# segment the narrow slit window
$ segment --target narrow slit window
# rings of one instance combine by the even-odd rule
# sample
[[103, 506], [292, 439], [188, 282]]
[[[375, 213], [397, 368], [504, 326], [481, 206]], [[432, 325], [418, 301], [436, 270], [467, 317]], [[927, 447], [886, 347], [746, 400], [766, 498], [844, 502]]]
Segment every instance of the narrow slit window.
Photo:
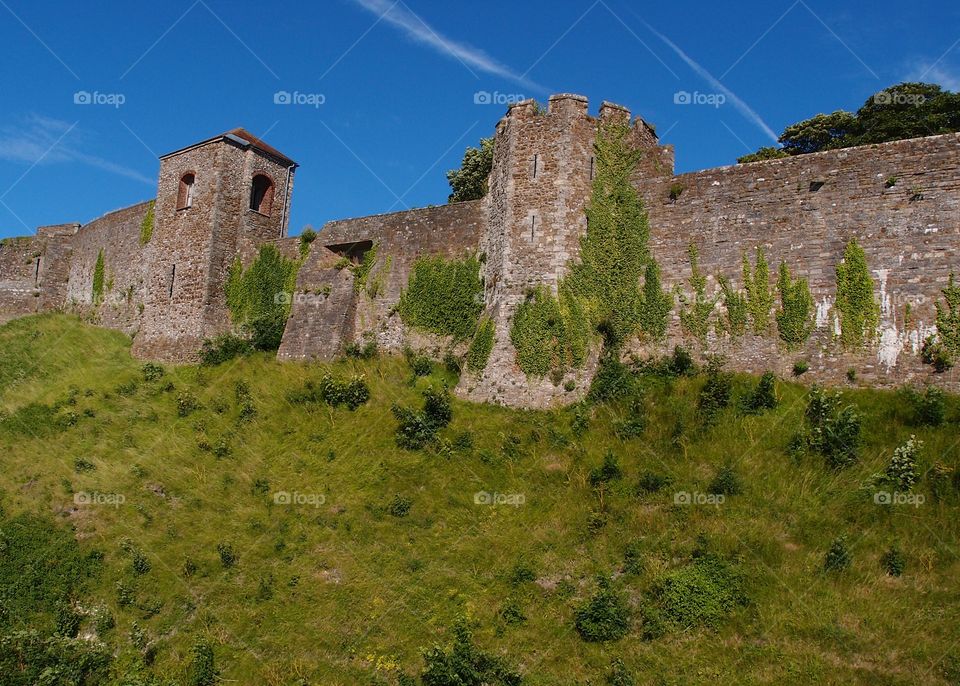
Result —
[[35, 285], [38, 285], [39, 281], [39, 276], [41, 264], [41, 257], [37, 257], [35, 265]]
[[589, 179], [592, 180], [594, 179], [595, 167], [595, 157], [590, 157], [589, 175]]
[[538, 174], [538, 154], [534, 154], [533, 165], [533, 178], [536, 179]]
[[535, 235], [536, 221], [536, 215], [531, 216], [531, 239], [533, 239]]
[[175, 263], [172, 267], [170, 275], [168, 291], [168, 298], [172, 300], [173, 294], [176, 275], [176, 267]]

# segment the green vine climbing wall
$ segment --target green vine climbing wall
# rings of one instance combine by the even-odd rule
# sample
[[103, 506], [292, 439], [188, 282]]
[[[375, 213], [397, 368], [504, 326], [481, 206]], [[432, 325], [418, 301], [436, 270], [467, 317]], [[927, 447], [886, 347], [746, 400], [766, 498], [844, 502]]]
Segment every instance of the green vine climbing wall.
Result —
[[837, 286], [837, 294], [835, 306], [840, 324], [840, 339], [845, 348], [852, 349], [860, 348], [875, 339], [880, 317], [880, 308], [874, 296], [874, 283], [870, 275], [863, 249], [854, 239], [846, 247], [843, 260], [836, 268]]
[[225, 289], [227, 303], [233, 322], [246, 335], [250, 337], [254, 347], [264, 350], [272, 350], [279, 347], [290, 310], [298, 271], [301, 263], [287, 259], [272, 245], [261, 246], [257, 259], [245, 271], [239, 257], [230, 268]]
[[770, 282], [770, 267], [762, 247], [757, 246], [754, 265], [751, 269], [749, 257], [744, 252], [742, 272], [752, 330], [755, 335], [765, 335], [770, 329], [770, 315], [775, 303], [775, 299]]
[[776, 314], [776, 320], [780, 337], [790, 348], [801, 346], [809, 338], [813, 324], [812, 317], [814, 309], [813, 301], [807, 281], [799, 278], [793, 281], [785, 261], [780, 264], [778, 281], [777, 285], [780, 297], [780, 308]]
[[414, 263], [408, 286], [401, 295], [397, 310], [405, 324], [441, 335], [449, 335], [460, 340], [473, 336], [482, 310], [483, 283], [480, 279], [480, 262], [472, 256], [461, 260], [448, 260], [441, 257], [420, 257]]

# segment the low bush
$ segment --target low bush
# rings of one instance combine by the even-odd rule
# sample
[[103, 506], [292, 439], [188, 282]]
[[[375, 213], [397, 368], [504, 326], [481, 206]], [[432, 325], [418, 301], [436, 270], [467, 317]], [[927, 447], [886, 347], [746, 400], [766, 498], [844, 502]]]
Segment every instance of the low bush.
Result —
[[392, 406], [392, 412], [398, 423], [396, 438], [397, 445], [402, 448], [410, 450], [419, 450], [435, 440], [438, 432], [449, 424], [452, 419], [452, 410], [449, 391], [444, 387], [439, 390], [430, 387], [424, 391], [424, 405], [421, 411], [414, 410], [397, 405]]
[[604, 642], [620, 640], [629, 632], [631, 625], [631, 611], [625, 597], [615, 589], [610, 579], [601, 575], [598, 579], [598, 589], [595, 594], [579, 607], [575, 613], [575, 627], [582, 639], [588, 642]]
[[742, 575], [730, 563], [711, 553], [706, 553], [683, 566], [664, 575], [655, 586], [653, 593], [665, 619], [684, 628], [700, 626], [716, 627], [738, 607], [747, 604]]
[[217, 546], [217, 551], [222, 565], [225, 569], [233, 567], [237, 562], [237, 555], [230, 543], [224, 542], [220, 542]]
[[193, 645], [191, 661], [187, 671], [186, 682], [188, 686], [212, 686], [219, 681], [219, 671], [215, 663], [214, 653], [211, 645], [205, 641], [198, 641]]
[[736, 470], [730, 465], [723, 465], [717, 472], [707, 491], [712, 494], [719, 494], [727, 496], [742, 494], [742, 482]]
[[301, 389], [288, 393], [287, 400], [292, 404], [308, 404], [321, 402], [334, 407], [345, 406], [353, 412], [368, 401], [370, 397], [370, 391], [363, 375], [356, 375], [346, 379], [335, 378], [327, 372], [321, 378], [319, 382], [307, 381]]
[[888, 576], [898, 577], [902, 575], [906, 565], [906, 559], [901, 550], [895, 546], [892, 546], [882, 555], [880, 560], [881, 566]]
[[633, 675], [621, 659], [616, 658], [612, 661], [610, 669], [605, 678], [607, 686], [636, 686], [637, 682]]
[[408, 497], [400, 494], [396, 494], [387, 505], [386, 512], [392, 516], [398, 518], [402, 518], [407, 516], [412, 506], [412, 500]]
[[465, 622], [460, 621], [454, 626], [454, 638], [452, 646], [448, 649], [439, 646], [435, 646], [424, 652], [425, 668], [421, 675], [422, 686], [521, 686], [522, 676], [504, 663], [501, 659], [480, 650], [473, 641], [472, 635]]
[[791, 443], [791, 450], [796, 453], [813, 452], [823, 457], [830, 468], [839, 469], [849, 466], [857, 461], [862, 443], [862, 416], [854, 405], [843, 406], [840, 394], [828, 392], [815, 385], [810, 391], [807, 408], [805, 414], [805, 426], [794, 438]]
[[247, 339], [232, 333], [226, 333], [203, 342], [200, 353], [200, 363], [204, 366], [216, 366], [239, 357], [251, 354], [254, 350], [252, 343]]
[[619, 480], [623, 477], [623, 473], [618, 460], [611, 450], [605, 454], [603, 464], [592, 469], [589, 474], [589, 482], [592, 487], [597, 488], [605, 485], [612, 481]]
[[698, 410], [704, 422], [709, 424], [715, 421], [719, 413], [730, 404], [732, 394], [733, 374], [723, 371], [723, 360], [716, 357], [710, 360], [706, 372], [706, 382], [700, 392], [698, 400]]
[[850, 566], [852, 561], [852, 555], [847, 543], [847, 536], [841, 535], [834, 540], [824, 557], [823, 570], [827, 572], [838, 572], [847, 570]]
[[776, 395], [776, 376], [770, 371], [764, 373], [754, 390], [752, 391], [741, 400], [740, 406], [743, 413], [749, 415], [758, 415], [768, 410], [774, 409], [778, 406], [778, 401]]
[[637, 486], [637, 494], [642, 496], [658, 492], [671, 484], [673, 480], [671, 476], [649, 471], [644, 471], [640, 476]]

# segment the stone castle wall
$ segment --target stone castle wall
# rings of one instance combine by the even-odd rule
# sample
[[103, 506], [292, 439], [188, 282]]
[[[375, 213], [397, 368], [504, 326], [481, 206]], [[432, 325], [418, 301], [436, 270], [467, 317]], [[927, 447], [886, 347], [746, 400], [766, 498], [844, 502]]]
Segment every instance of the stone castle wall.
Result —
[[[754, 372], [771, 369], [786, 377], [801, 358], [810, 364], [809, 379], [840, 383], [852, 369], [860, 381], [880, 385], [931, 380], [952, 388], [960, 387], [957, 371], [935, 376], [917, 359], [921, 343], [934, 329], [934, 306], [952, 271], [960, 271], [960, 133], [673, 175], [673, 148], [659, 145], [651, 126], [636, 118], [629, 129], [633, 145], [645, 153], [634, 179], [649, 211], [652, 253], [660, 263], [665, 287], [689, 292], [688, 245], [697, 245], [710, 296], [716, 295], [721, 274], [741, 288], [741, 258], [763, 246], [773, 272], [786, 259], [794, 276], [808, 279], [817, 307], [816, 330], [802, 350], [785, 350], [773, 325], [767, 335], [731, 340], [711, 331], [704, 346], [682, 335], [676, 307], [665, 343], [632, 346], [637, 355], [664, 354], [676, 344], [727, 355], [733, 368]], [[485, 313], [497, 324], [494, 349], [482, 374], [464, 374], [457, 393], [472, 400], [542, 408], [579, 398], [585, 390], [596, 365], [596, 353], [584, 368], [561, 379], [527, 379], [517, 366], [509, 335], [514, 310], [537, 286], [555, 290], [579, 252], [596, 164], [594, 146], [597, 128], [604, 121], [631, 122], [628, 110], [605, 102], [594, 118], [584, 97], [566, 94], [553, 96], [545, 113], [531, 101], [515, 104], [497, 126], [488, 194], [482, 200], [332, 222], [323, 228], [302, 265], [292, 299], [291, 314], [278, 355], [282, 359], [329, 359], [341, 354], [347, 344], [374, 339], [381, 348], [397, 350], [405, 346], [442, 350], [450, 343], [405, 327], [395, 311], [416, 257], [482, 255]], [[194, 361], [203, 341], [231, 328], [223, 284], [235, 259], [249, 266], [262, 245], [273, 244], [289, 259], [300, 259], [299, 239], [285, 237], [295, 164], [241, 129], [162, 157], [152, 240], [141, 246], [140, 229], [147, 203], [112, 212], [82, 227], [74, 223], [40, 228], [35, 237], [0, 241], [0, 321], [43, 310], [72, 309], [99, 323], [134, 334], [134, 353], [143, 359]], [[835, 268], [852, 237], [864, 247], [883, 312], [878, 343], [856, 354], [842, 351], [837, 341]], [[262, 172], [275, 184], [272, 210], [262, 213], [250, 209], [250, 181]], [[107, 292], [101, 305], [92, 302], [93, 269], [101, 249], [105, 257]], [[377, 257], [362, 289], [343, 260], [357, 264], [373, 248]], [[177, 207], [179, 180], [189, 171], [196, 178], [191, 208]]]
[[[149, 208], [149, 201], [109, 213], [82, 227], [72, 238], [65, 294], [66, 309], [88, 315], [98, 324], [133, 334], [139, 329], [141, 313], [145, 295], [144, 276], [153, 253], [149, 245], [140, 245], [142, 221]], [[93, 303], [93, 277], [96, 263], [101, 250], [104, 257], [105, 288], [102, 303]]]
[[[708, 293], [719, 291], [717, 275], [724, 275], [740, 287], [742, 257], [745, 252], [753, 259], [757, 245], [763, 248], [773, 271], [785, 259], [794, 275], [807, 278], [817, 307], [817, 327], [806, 347], [788, 353], [778, 344], [775, 326], [770, 335], [733, 342], [711, 336], [708, 349], [726, 353], [737, 368], [754, 372], [771, 369], [788, 376], [795, 360], [808, 360], [812, 369], [808, 378], [831, 382], [843, 381], [849, 368], [864, 382], [887, 385], [932, 378], [930, 368], [922, 365], [917, 354], [924, 339], [935, 330], [935, 304], [952, 271], [960, 273], [960, 134], [950, 134], [720, 168], [662, 179], [645, 179], [638, 184], [649, 211], [652, 253], [660, 262], [666, 287], [679, 284], [689, 293], [690, 267], [686, 248], [692, 243], [699, 248], [702, 271], [709, 276]], [[833, 340], [838, 330], [832, 308], [836, 295], [836, 267], [847, 243], [855, 237], [865, 250], [882, 310], [880, 343], [864, 353], [846, 355]], [[681, 341], [679, 318], [675, 310], [667, 348]], [[938, 381], [956, 385], [957, 375], [938, 375]], [[676, 185], [683, 189], [676, 201], [670, 199], [670, 187]]]

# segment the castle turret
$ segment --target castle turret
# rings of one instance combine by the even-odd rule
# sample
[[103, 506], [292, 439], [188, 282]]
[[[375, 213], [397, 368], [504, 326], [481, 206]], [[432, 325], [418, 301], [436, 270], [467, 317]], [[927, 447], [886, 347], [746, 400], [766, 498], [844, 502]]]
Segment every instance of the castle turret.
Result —
[[[479, 379], [465, 379], [459, 391], [470, 398], [514, 405], [547, 406], [554, 397], [564, 394], [563, 384], [555, 385], [548, 379], [528, 379], [515, 363], [516, 352], [510, 342], [510, 326], [517, 307], [534, 288], [542, 286], [557, 292], [557, 285], [579, 254], [579, 238], [586, 229], [586, 216], [596, 164], [594, 146], [598, 124], [609, 120], [630, 124], [630, 110], [604, 101], [598, 119], [588, 114], [588, 99], [579, 95], [561, 94], [550, 97], [548, 111], [540, 111], [533, 99], [517, 103], [497, 125], [494, 146], [494, 159], [485, 206], [488, 218], [486, 231], [481, 240], [481, 250], [485, 255], [485, 305], [496, 326], [495, 345], [487, 366]], [[637, 174], [655, 173], [668, 175], [672, 173], [672, 150], [659, 146], [655, 134], [638, 118], [632, 128], [635, 145], [651, 148], [653, 162], [643, 164]]]
[[237, 255], [250, 256], [261, 243], [286, 236], [295, 162], [242, 128], [221, 135], [162, 156], [155, 213], [155, 227], [152, 244], [154, 258], [148, 268], [142, 327], [134, 340], [133, 353], [142, 358], [185, 362], [196, 358], [203, 341], [230, 329], [224, 286], [228, 271]]

